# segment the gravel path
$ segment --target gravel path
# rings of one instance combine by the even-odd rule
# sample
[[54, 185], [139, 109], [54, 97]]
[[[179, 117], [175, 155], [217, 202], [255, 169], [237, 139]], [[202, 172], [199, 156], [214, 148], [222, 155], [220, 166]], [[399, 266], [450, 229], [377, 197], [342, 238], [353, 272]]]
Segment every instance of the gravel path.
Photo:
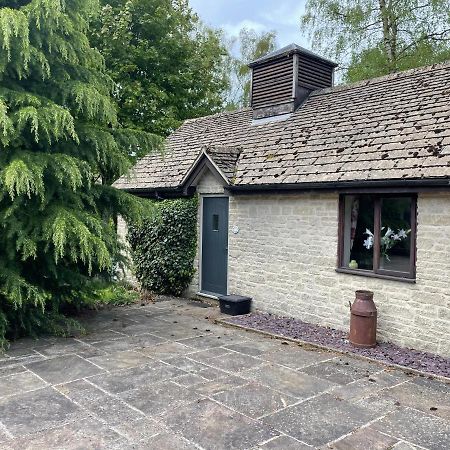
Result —
[[401, 347], [391, 343], [379, 343], [375, 348], [367, 349], [356, 348], [348, 342], [348, 333], [330, 328], [310, 324], [297, 319], [282, 317], [267, 313], [252, 313], [248, 315], [230, 317], [227, 322], [290, 338], [298, 339], [309, 343], [322, 345], [331, 348], [372, 358], [382, 362], [396, 364], [406, 367], [450, 378], [450, 359], [433, 354], [416, 350]]

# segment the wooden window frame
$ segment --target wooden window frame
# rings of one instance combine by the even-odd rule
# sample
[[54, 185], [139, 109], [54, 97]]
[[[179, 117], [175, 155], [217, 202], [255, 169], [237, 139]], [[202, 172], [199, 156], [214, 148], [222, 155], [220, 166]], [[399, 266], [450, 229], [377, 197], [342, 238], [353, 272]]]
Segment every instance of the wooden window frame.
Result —
[[[373, 256], [373, 266], [372, 270], [362, 269], [350, 269], [344, 265], [345, 217], [345, 197], [351, 194], [341, 194], [339, 199], [338, 247], [337, 266], [336, 271], [342, 273], [348, 273], [356, 275], [402, 281], [414, 283], [416, 278], [417, 233], [417, 194], [391, 193], [370, 193], [374, 199], [374, 233]], [[403, 272], [380, 269], [380, 252], [382, 200], [386, 198], [398, 198], [406, 197], [411, 199], [411, 227], [410, 240], [411, 244], [409, 273]], [[367, 194], [362, 191], [360, 195]]]

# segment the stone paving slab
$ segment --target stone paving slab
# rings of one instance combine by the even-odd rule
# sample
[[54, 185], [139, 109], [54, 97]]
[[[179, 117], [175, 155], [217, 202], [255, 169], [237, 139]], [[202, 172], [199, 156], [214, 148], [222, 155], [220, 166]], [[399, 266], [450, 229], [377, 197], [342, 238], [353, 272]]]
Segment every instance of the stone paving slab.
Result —
[[212, 334], [206, 334], [208, 335], [203, 335], [185, 339], [181, 340], [180, 343], [194, 348], [198, 350], [211, 349], [209, 348], [220, 347], [229, 343], [234, 339], [227, 336], [220, 336]]
[[[406, 378], [404, 373], [392, 373], [385, 371], [381, 371], [379, 372], [344, 385], [340, 385], [332, 390], [333, 395], [341, 399], [348, 400], [353, 399], [355, 400], [365, 398], [370, 396], [377, 395], [378, 392], [387, 388], [394, 387], [386, 392], [391, 392], [395, 391], [394, 385], [395, 386], [405, 382]], [[386, 394], [381, 393], [378, 395], [382, 396]], [[410, 390], [410, 385], [406, 388]]]
[[267, 442], [260, 445], [256, 448], [263, 450], [311, 450], [312, 447], [305, 444], [291, 437], [283, 435], [285, 436], [279, 436], [272, 439]]
[[195, 391], [203, 395], [208, 396], [212, 396], [238, 387], [248, 383], [248, 380], [232, 375], [228, 375], [223, 378], [200, 384], [195, 386]]
[[306, 374], [281, 366], [270, 364], [272, 365], [266, 365], [242, 372], [239, 376], [251, 380], [255, 380], [262, 384], [299, 399], [306, 399], [310, 397], [333, 388], [336, 384], [326, 380], [310, 375]]
[[116, 432], [130, 441], [135, 443], [139, 446], [144, 446], [159, 434], [167, 431], [167, 428], [153, 419], [146, 417], [142, 417], [141, 419], [130, 422], [125, 421], [113, 427]]
[[37, 390], [38, 389], [47, 386], [47, 383], [37, 376], [31, 372], [26, 371], [15, 374], [8, 375], [0, 378], [0, 397], [4, 397], [29, 391]]
[[197, 372], [197, 374], [210, 381], [219, 380], [228, 376], [229, 374], [228, 372], [212, 367], [207, 366], [207, 367]]
[[206, 369], [208, 366], [204, 364], [189, 358], [182, 356], [177, 356], [167, 359], [163, 359], [163, 362], [167, 363], [180, 369], [187, 372], [196, 373]]
[[1, 376], [7, 375], [9, 370], [9, 373], [13, 373], [18, 367], [23, 368], [24, 365], [34, 362], [39, 361], [46, 359], [44, 356], [37, 353], [28, 356], [22, 357], [6, 358], [0, 361], [0, 370]]
[[124, 338], [128, 335], [121, 332], [112, 330], [103, 330], [101, 331], [95, 331], [79, 338], [82, 342], [89, 343], [93, 343], [103, 341], [114, 340]]
[[44, 388], [28, 393], [24, 393], [0, 399], [0, 421], [14, 437], [18, 437], [51, 428], [86, 417], [86, 413], [75, 404], [52, 388]]
[[138, 367], [112, 372], [108, 374], [89, 378], [90, 382], [109, 392], [116, 394], [135, 388], [145, 388], [150, 387], [159, 382], [168, 380], [175, 377], [186, 374], [186, 372], [182, 370], [159, 361], [156, 361], [143, 367]]
[[114, 431], [109, 427], [91, 418], [84, 419], [79, 422], [72, 423], [53, 429], [38, 433], [28, 438], [22, 438], [0, 444], [0, 450], [26, 450], [30, 449], [51, 450], [59, 450], [63, 449], [70, 450], [103, 449], [115, 449], [119, 450], [127, 445], [127, 440]]
[[173, 382], [181, 386], [186, 387], [190, 387], [202, 384], [207, 381], [209, 381], [207, 379], [201, 376], [194, 373], [188, 373], [172, 379]]
[[411, 408], [403, 408], [386, 416], [376, 423], [372, 424], [374, 428], [382, 432], [407, 441], [413, 444], [427, 448], [431, 450], [448, 450], [450, 441], [450, 423], [440, 418], [431, 416]]
[[5, 443], [6, 446], [6, 442], [12, 440], [13, 438], [13, 436], [9, 433], [4, 425], [0, 423], [0, 448], [2, 448], [2, 443]]
[[252, 420], [243, 415], [233, 411], [208, 399], [204, 399], [191, 405], [172, 411], [165, 415], [163, 419], [171, 429], [179, 430], [184, 437], [203, 448], [210, 449], [236, 449], [243, 450], [248, 449], [277, 435], [276, 431]]
[[60, 338], [46, 346], [42, 347], [38, 349], [40, 354], [49, 357], [71, 353], [77, 353], [89, 351], [91, 347], [87, 344], [81, 341], [69, 338]]
[[376, 416], [373, 412], [349, 403], [345, 401], [337, 399], [328, 394], [324, 394], [280, 411], [264, 418], [263, 423], [278, 429], [295, 438], [310, 445], [317, 446], [323, 445], [340, 437], [376, 418]]
[[163, 432], [144, 442], [139, 443], [138, 446], [134, 445], [129, 449], [132, 450], [139, 449], [142, 450], [198, 450], [198, 447], [192, 444], [192, 443], [181, 437], [173, 434], [172, 432]]
[[18, 374], [26, 371], [27, 369], [23, 366], [20, 364], [16, 364], [7, 366], [3, 367], [0, 367], [0, 383], [2, 379], [3, 378], [8, 377], [11, 375]]
[[25, 366], [31, 371], [39, 376], [45, 381], [51, 384], [55, 384], [62, 383], [101, 373], [103, 369], [91, 363], [85, 359], [77, 355], [65, 355], [32, 363]]
[[188, 354], [189, 358], [199, 362], [208, 363], [212, 359], [224, 356], [225, 355], [229, 354], [234, 350], [230, 350], [229, 347], [224, 348], [222, 347], [214, 347], [212, 348], [198, 351], [198, 350]]
[[278, 348], [264, 355], [263, 358], [268, 361], [294, 369], [297, 369], [309, 366], [320, 362], [329, 360], [335, 357], [335, 354], [326, 352], [316, 351], [307, 351], [297, 346], [284, 346], [282, 349], [278, 344]]
[[393, 448], [388, 450], [421, 450], [422, 448], [421, 446], [420, 448], [410, 443], [404, 441], [400, 441], [392, 447]]
[[273, 354], [280, 354], [284, 355], [286, 353], [279, 353], [280, 347], [280, 343], [272, 340], [268, 340], [266, 341], [255, 341], [232, 344], [226, 345], [225, 348], [234, 351], [249, 355], [250, 356], [259, 356], [271, 352], [277, 352]]
[[362, 428], [352, 434], [324, 447], [323, 450], [329, 449], [342, 450], [390, 450], [397, 447], [394, 446], [399, 442], [399, 440], [391, 436], [382, 433], [374, 429], [369, 426], [369, 427]]
[[157, 416], [169, 410], [176, 409], [185, 404], [199, 400], [195, 392], [177, 384], [172, 381], [168, 381], [145, 386], [147, 387], [137, 387], [120, 393], [120, 397], [127, 403], [149, 416]]
[[104, 392], [90, 383], [84, 380], [77, 381], [58, 386], [57, 390], [97, 418], [107, 423], [112, 426], [120, 425], [121, 423], [135, 421], [143, 418], [144, 414], [118, 399], [112, 395]]
[[240, 353], [236, 352], [234, 353], [227, 354], [217, 358], [212, 359], [208, 362], [214, 367], [231, 373], [238, 373], [244, 370], [252, 368], [263, 364], [262, 360]]
[[423, 412], [437, 416], [450, 421], [450, 385], [446, 393], [445, 393], [432, 389], [425, 385], [420, 385], [413, 383], [403, 383], [384, 391], [379, 394], [380, 397], [388, 399], [397, 404], [408, 407], [414, 408]]
[[300, 346], [246, 331], [226, 328], [211, 322], [220, 315], [216, 307], [200, 308], [182, 299], [169, 299], [154, 304], [117, 308], [98, 312], [85, 319], [90, 334], [73, 338], [22, 339], [13, 344], [6, 355], [0, 355], [0, 449], [116, 449], [201, 450], [338, 449], [447, 450], [450, 446], [450, 385], [332, 352], [305, 349]]
[[164, 343], [150, 346], [139, 350], [140, 353], [153, 358], [162, 360], [172, 358], [178, 355], [185, 355], [191, 351], [193, 351], [193, 349], [182, 344], [177, 342], [167, 342], [169, 343]]
[[102, 368], [106, 370], [116, 370], [123, 369], [145, 365], [149, 364], [154, 361], [149, 357], [143, 354], [136, 351], [131, 351], [127, 350], [110, 354], [106, 354], [102, 356], [97, 356], [89, 358], [89, 361]]
[[379, 371], [379, 367], [378, 365], [359, 360], [355, 360], [350, 363], [347, 358], [344, 361], [343, 358], [335, 358], [335, 359], [308, 366], [300, 370], [303, 372], [341, 385], [345, 385], [369, 375], [375, 371]]
[[285, 408], [289, 405], [296, 403], [298, 400], [294, 397], [278, 392], [260, 384], [253, 382], [239, 387], [216, 394], [212, 398], [234, 410], [240, 411], [247, 416], [256, 419], [275, 412]]
[[97, 342], [93, 344], [96, 348], [104, 351], [109, 353], [112, 352], [124, 351], [132, 349], [148, 347], [148, 346], [161, 343], [166, 342], [166, 340], [162, 338], [152, 334], [144, 334], [138, 336], [128, 337], [120, 339], [108, 340]]

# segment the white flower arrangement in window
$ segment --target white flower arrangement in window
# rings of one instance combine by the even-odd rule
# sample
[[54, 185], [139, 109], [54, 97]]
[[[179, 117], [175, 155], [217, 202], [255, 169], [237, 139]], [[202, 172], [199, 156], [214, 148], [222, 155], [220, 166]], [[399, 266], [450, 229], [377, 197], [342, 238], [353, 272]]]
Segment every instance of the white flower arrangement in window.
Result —
[[[411, 231], [411, 229], [407, 230], [399, 229], [396, 234], [389, 226], [384, 235], [381, 236], [380, 245], [380, 252], [382, 256], [386, 258], [387, 262], [391, 260], [387, 252], [394, 247], [398, 243], [403, 240], [407, 238]], [[373, 248], [374, 242], [374, 236], [372, 232], [367, 228], [364, 234], [368, 236], [367, 237], [363, 244], [365, 248], [369, 250]], [[386, 227], [382, 227], [381, 230], [382, 231], [386, 229]]]

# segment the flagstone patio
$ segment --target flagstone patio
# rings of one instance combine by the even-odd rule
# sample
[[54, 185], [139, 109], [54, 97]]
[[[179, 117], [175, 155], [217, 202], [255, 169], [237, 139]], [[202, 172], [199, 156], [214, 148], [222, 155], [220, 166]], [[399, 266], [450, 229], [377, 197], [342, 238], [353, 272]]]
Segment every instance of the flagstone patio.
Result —
[[84, 320], [91, 334], [77, 338], [63, 339], [19, 340], [0, 360], [0, 449], [189, 449], [353, 449], [449, 449], [450, 445], [450, 384], [390, 369], [381, 365], [330, 352], [312, 350], [252, 333], [223, 327], [211, 322], [218, 314], [217, 307], [203, 308], [184, 300], [168, 299], [151, 305], [120, 308], [100, 312]]

